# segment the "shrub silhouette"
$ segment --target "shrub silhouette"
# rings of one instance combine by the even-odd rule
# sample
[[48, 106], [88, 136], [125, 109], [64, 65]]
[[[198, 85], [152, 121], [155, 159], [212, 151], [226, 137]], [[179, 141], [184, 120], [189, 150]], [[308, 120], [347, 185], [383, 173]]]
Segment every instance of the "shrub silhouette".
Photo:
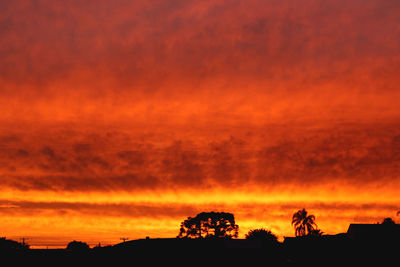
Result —
[[313, 237], [314, 238], [318, 238], [322, 236], [324, 232], [323, 232], [319, 229], [314, 229], [310, 231], [307, 236]]
[[278, 240], [276, 235], [274, 234], [269, 230], [261, 228], [262, 229], [257, 229], [251, 230], [246, 234], [245, 238], [251, 240], [257, 240], [261, 242], [265, 245], [267, 244], [269, 245], [273, 245], [278, 243]]
[[312, 231], [316, 229], [317, 226], [315, 222], [315, 216], [313, 215], [308, 215], [308, 212], [303, 208], [302, 210], [298, 210], [297, 212], [293, 214], [292, 221], [292, 225], [294, 225], [295, 231], [295, 235], [298, 236], [305, 236], [312, 232]]
[[237, 238], [238, 234], [238, 227], [235, 223], [234, 215], [230, 213], [220, 212], [203, 212], [193, 217], [189, 217], [181, 223], [180, 231], [178, 237], [179, 238], [185, 237], [194, 238], [212, 237], [223, 238]]
[[388, 217], [389, 218], [385, 218], [382, 222], [383, 225], [395, 225], [395, 223], [392, 218]]
[[69, 242], [66, 249], [69, 251], [74, 252], [85, 252], [89, 250], [89, 245], [87, 243], [79, 241], [74, 241], [76, 240]]

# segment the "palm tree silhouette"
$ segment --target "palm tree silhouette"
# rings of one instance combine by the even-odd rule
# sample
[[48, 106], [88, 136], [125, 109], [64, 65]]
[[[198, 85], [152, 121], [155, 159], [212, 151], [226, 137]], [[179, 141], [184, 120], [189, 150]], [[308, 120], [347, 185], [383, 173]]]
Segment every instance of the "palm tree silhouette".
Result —
[[297, 212], [293, 214], [292, 221], [292, 225], [294, 225], [295, 231], [295, 235], [298, 236], [303, 236], [307, 235], [311, 233], [315, 230], [317, 226], [315, 222], [315, 216], [313, 215], [308, 215], [307, 211], [303, 208], [302, 210], [298, 210]]

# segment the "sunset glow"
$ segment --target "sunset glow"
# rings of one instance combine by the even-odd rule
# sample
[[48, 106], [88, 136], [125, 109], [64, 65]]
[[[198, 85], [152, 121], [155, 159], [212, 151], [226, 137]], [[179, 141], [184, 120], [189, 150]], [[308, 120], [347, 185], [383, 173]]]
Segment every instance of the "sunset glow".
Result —
[[298, 209], [305, 208], [315, 216], [319, 228], [326, 234], [345, 232], [351, 222], [375, 223], [389, 217], [398, 222], [400, 174], [400, 2], [389, 0], [315, 0], [183, 1], [161, 0], [152, 1], [98, 0], [88, 1], [2, 0], [0, 7], [0, 235], [16, 239], [23, 237], [34, 247], [65, 247], [70, 240], [82, 240], [92, 245], [119, 243], [121, 238], [177, 237], [181, 221], [202, 211], [223, 211], [234, 213], [241, 238], [252, 228], [268, 228], [280, 238], [295, 235], [290, 218]]

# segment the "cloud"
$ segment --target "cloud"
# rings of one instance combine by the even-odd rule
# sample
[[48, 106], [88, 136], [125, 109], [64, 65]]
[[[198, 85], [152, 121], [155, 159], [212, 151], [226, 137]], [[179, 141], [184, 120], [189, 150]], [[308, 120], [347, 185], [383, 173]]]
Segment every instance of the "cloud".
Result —
[[182, 220], [189, 216], [193, 216], [202, 211], [228, 211], [234, 213], [236, 217], [243, 221], [255, 221], [268, 223], [275, 221], [285, 221], [289, 226], [291, 217], [298, 209], [305, 208], [317, 217], [319, 222], [320, 221], [333, 223], [336, 219], [342, 223], [349, 223], [361, 216], [367, 216], [369, 213], [369, 220], [377, 218], [384, 218], [395, 214], [398, 208], [397, 204], [390, 202], [366, 202], [362, 203], [352, 202], [298, 202], [294, 201], [288, 202], [274, 202], [270, 203], [256, 202], [247, 202], [232, 204], [222, 202], [206, 203], [181, 203], [177, 202], [165, 203], [127, 202], [112, 203], [70, 202], [51, 201], [47, 202], [33, 201], [20, 201], [0, 200], [0, 213], [8, 214], [8, 216], [24, 216], [28, 214], [44, 215], [45, 216], [50, 213], [59, 213], [61, 210], [65, 216], [80, 216], [78, 215], [101, 217], [147, 218], [152, 220], [157, 219]]
[[[396, 55], [398, 41], [396, 13], [400, 8], [394, 1], [372, 1], [368, 3], [327, 1], [307, 1], [301, 4], [288, 1], [274, 2], [249, 1], [246, 5], [235, 1], [212, 2], [187, 1], [183, 4], [172, 1], [160, 1], [153, 6], [141, 0], [134, 3], [101, 1], [82, 3], [58, 3], [43, 1], [21, 3], [6, 1], [0, 31], [2, 38], [2, 49], [1, 78], [7, 84], [29, 84], [26, 95], [56, 96], [61, 93], [56, 89], [61, 82], [66, 84], [63, 95], [82, 94], [73, 90], [87, 91], [83, 95], [97, 97], [98, 93], [110, 96], [133, 90], [146, 94], [163, 91], [167, 87], [170, 94], [207, 90], [202, 84], [207, 86], [217, 80], [225, 79], [225, 88], [231, 91], [235, 83], [243, 84], [255, 81], [284, 82], [288, 91], [307, 90], [304, 86], [311, 87], [333, 82], [341, 85], [358, 80], [358, 87], [369, 87], [371, 81], [375, 84], [383, 78], [388, 89], [394, 86], [388, 78], [394, 78], [392, 68], [397, 64], [389, 59]], [[363, 74], [375, 74], [372, 80]], [[293, 82], [300, 88], [288, 88]], [[269, 87], [268, 91], [281, 89]]]
[[1, 186], [8, 188], [15, 188], [20, 190], [91, 191], [136, 191], [153, 189], [160, 190], [208, 189], [215, 186], [225, 188], [265, 187], [270, 188], [285, 186], [307, 185], [311, 187], [316, 187], [344, 182], [359, 186], [377, 185], [396, 181], [398, 170], [397, 162], [400, 154], [398, 143], [399, 130], [395, 121], [388, 123], [382, 123], [379, 128], [374, 124], [322, 125], [308, 129], [294, 125], [284, 127], [271, 125], [265, 128], [247, 128], [244, 132], [230, 133], [229, 137], [223, 132], [214, 132], [210, 135], [205, 131], [183, 131], [186, 139], [177, 140], [171, 139], [162, 130], [142, 139], [141, 133], [126, 136], [123, 129], [115, 130], [113, 134], [105, 133], [94, 135], [78, 130], [74, 133], [50, 132], [40, 128], [37, 133], [18, 133], [15, 140], [21, 140], [2, 147], [0, 165], [2, 172]]
[[[109, 194], [155, 192], [207, 192], [216, 188], [228, 196], [233, 190], [246, 192], [261, 190], [266, 193], [293, 190], [295, 200], [304, 190], [313, 194], [331, 194], [341, 200], [334, 192], [340, 189], [346, 199], [370, 189], [376, 198], [384, 187], [392, 197], [398, 181], [400, 149], [398, 72], [399, 38], [398, 16], [400, 9], [399, 1], [310, 1], [218, 1], [112, 1], [58, 2], [42, 0], [36, 1], [15, 1], [3, 0], [0, 5], [0, 182], [1, 192], [53, 194], [83, 195], [94, 193]], [[53, 209], [77, 210], [79, 205], [93, 213], [97, 209], [83, 203], [71, 207], [57, 203]], [[133, 210], [123, 207], [117, 208], [134, 214], [163, 211], [147, 206]], [[354, 210], [360, 207], [342, 205], [337, 206], [314, 206], [318, 210]], [[198, 207], [184, 207], [178, 211], [165, 207], [167, 211], [176, 214], [193, 213]], [[256, 207], [261, 213], [269, 213], [263, 207]], [[288, 214], [274, 214], [278, 219]], [[52, 209], [42, 203], [43, 209]], [[104, 208], [111, 212], [112, 206]]]

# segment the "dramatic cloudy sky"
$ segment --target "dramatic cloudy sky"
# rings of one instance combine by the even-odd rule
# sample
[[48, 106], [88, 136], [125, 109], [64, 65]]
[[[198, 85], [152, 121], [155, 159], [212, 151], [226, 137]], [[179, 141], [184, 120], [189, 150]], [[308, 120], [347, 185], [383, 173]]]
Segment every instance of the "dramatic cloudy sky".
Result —
[[295, 235], [290, 223], [293, 212], [304, 207], [316, 216], [316, 221], [323, 232], [332, 234], [346, 231], [349, 223], [374, 223], [388, 216], [398, 221], [400, 194], [400, 2], [396, 0], [281, 0], [215, 1], [201, 0], [107, 1], [1, 0], [0, 8], [0, 235], [14, 238], [27, 237], [30, 244], [64, 246], [73, 239], [94, 243], [118, 243], [120, 238], [173, 237], [178, 234], [180, 222], [202, 211], [222, 211], [234, 213], [241, 238], [251, 229], [263, 227], [270, 229], [280, 237]]

